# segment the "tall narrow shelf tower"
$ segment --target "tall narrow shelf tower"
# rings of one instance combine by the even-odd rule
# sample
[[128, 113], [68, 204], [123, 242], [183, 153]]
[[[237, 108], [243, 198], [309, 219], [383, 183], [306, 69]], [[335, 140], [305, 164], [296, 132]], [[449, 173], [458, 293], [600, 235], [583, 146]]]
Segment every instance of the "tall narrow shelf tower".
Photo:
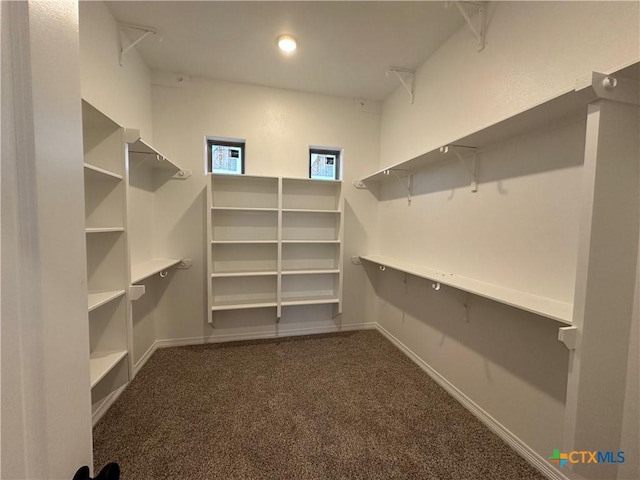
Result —
[[341, 313], [342, 271], [342, 210], [341, 182], [242, 175], [212, 174], [208, 198], [211, 209], [208, 227], [210, 246], [208, 263], [210, 324], [216, 311], [256, 308], [275, 308], [275, 319], [282, 317], [282, 307], [305, 305], [334, 304], [336, 314]]
[[88, 103], [83, 102], [83, 125], [85, 204], [89, 327], [90, 333], [90, 370], [93, 411], [95, 416], [119, 388], [127, 383], [130, 377], [129, 363], [127, 359], [130, 348], [130, 338], [128, 330], [128, 263], [126, 229], [126, 197], [123, 140], [123, 129]]
[[169, 281], [169, 269], [181, 263], [180, 257], [167, 255], [165, 241], [167, 236], [166, 227], [159, 222], [157, 216], [157, 204], [163, 185], [174, 178], [185, 179], [189, 177], [189, 172], [182, 170], [141, 138], [140, 131], [136, 129], [125, 129], [126, 159], [128, 167], [128, 207], [127, 211], [129, 248], [131, 265], [132, 303], [131, 308], [132, 340], [131, 367], [134, 375], [153, 351], [156, 339], [155, 316], [156, 307]]

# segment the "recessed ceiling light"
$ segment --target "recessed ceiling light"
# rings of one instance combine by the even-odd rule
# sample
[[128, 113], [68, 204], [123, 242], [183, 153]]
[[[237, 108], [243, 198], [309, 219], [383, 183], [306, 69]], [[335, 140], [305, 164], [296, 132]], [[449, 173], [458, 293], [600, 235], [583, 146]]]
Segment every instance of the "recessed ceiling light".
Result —
[[277, 39], [278, 46], [281, 50], [287, 53], [293, 52], [297, 47], [297, 43], [294, 37], [290, 35], [282, 35]]

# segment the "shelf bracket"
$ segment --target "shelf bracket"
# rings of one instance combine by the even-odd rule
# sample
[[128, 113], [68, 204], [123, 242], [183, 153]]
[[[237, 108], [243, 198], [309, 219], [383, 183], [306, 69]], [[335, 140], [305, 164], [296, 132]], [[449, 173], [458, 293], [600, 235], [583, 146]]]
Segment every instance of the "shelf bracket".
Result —
[[[407, 192], [407, 197], [408, 205], [411, 206], [412, 196], [412, 174], [409, 170], [391, 168], [389, 169], [383, 170], [383, 175], [389, 175], [393, 174]], [[405, 184], [404, 178], [397, 172], [403, 172], [405, 177], [407, 178], [407, 182]]]
[[578, 331], [577, 327], [573, 326], [566, 327], [559, 327], [558, 340], [564, 343], [566, 347], [570, 350], [575, 350], [577, 342], [578, 335]]
[[130, 285], [129, 288], [129, 296], [131, 301], [135, 301], [142, 297], [145, 293], [146, 292], [145, 285]]
[[414, 104], [414, 89], [415, 71], [409, 69], [398, 67], [391, 67], [386, 73], [387, 76], [394, 74], [408, 93], [410, 97], [410, 104]]
[[358, 189], [367, 189], [367, 187], [365, 183], [361, 180], [355, 179], [352, 182], [353, 186]]
[[[120, 66], [123, 66], [123, 61], [125, 54], [129, 51], [145, 38], [150, 35], [158, 35], [157, 29], [147, 26], [125, 23], [118, 23], [119, 35], [118, 37], [120, 50], [119, 61]], [[133, 30], [139, 33], [138, 37], [125, 47], [124, 45], [123, 38], [125, 30]]]
[[[444, 7], [448, 7], [452, 3], [454, 3], [464, 18], [468, 26], [478, 41], [478, 52], [482, 51], [485, 47], [486, 43], [486, 31], [487, 27], [486, 23], [487, 17], [487, 7], [488, 1], [480, 1], [476, 2], [472, 1], [447, 0]], [[478, 12], [480, 15], [480, 25], [478, 30], [474, 25], [469, 15], [462, 4], [466, 4], [478, 7]]]
[[[440, 148], [440, 152], [444, 154], [451, 152], [456, 155], [461, 165], [470, 176], [471, 178], [471, 191], [475, 193], [478, 191], [477, 181], [478, 173], [478, 162], [479, 152], [476, 147], [472, 147], [460, 145], [447, 145]], [[473, 164], [472, 168], [469, 168], [464, 158], [460, 152], [460, 148], [466, 151], [471, 151], [473, 156], [472, 160]]]
[[175, 179], [185, 180], [191, 176], [191, 170], [181, 170], [175, 174], [172, 178]]
[[599, 98], [635, 105], [640, 105], [640, 85], [638, 81], [631, 79], [602, 74], [597, 72], [593, 72], [591, 84], [593, 89]]

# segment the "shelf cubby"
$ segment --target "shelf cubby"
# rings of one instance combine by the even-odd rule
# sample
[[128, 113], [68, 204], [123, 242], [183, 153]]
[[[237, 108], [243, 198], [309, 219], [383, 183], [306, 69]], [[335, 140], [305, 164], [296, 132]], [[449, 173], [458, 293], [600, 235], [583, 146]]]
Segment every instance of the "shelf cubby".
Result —
[[283, 210], [322, 210], [339, 211], [341, 204], [341, 181], [282, 178], [282, 206]]
[[123, 290], [125, 287], [125, 264], [126, 248], [124, 236], [122, 230], [118, 230], [86, 235], [87, 259], [88, 289], [90, 293]]
[[321, 243], [305, 244], [289, 243], [282, 246], [282, 273], [293, 272], [304, 270], [335, 270], [340, 268], [339, 261], [339, 244], [335, 243]]
[[324, 304], [330, 304], [339, 303], [339, 276], [335, 273], [324, 273], [320, 274], [294, 275], [282, 276], [282, 306]]
[[277, 211], [235, 210], [231, 211], [225, 210], [218, 211], [214, 210], [212, 214], [214, 217], [212, 235], [213, 241], [224, 240], [239, 240], [243, 241], [266, 240], [277, 241], [278, 217]]
[[339, 239], [340, 223], [340, 216], [336, 213], [319, 213], [315, 212], [311, 214], [303, 211], [284, 211], [282, 221], [282, 237], [283, 241], [292, 240], [319, 240], [326, 241]]
[[110, 301], [104, 303], [98, 308], [94, 308], [89, 314], [90, 338], [90, 363], [91, 385], [92, 389], [128, 352], [127, 329], [127, 306], [125, 300], [125, 296], [121, 294]]
[[262, 274], [266, 272], [277, 272], [277, 242], [269, 244], [216, 244], [212, 245], [213, 252], [212, 257], [212, 276], [217, 276], [232, 275], [244, 272], [253, 272], [256, 274]]
[[219, 278], [215, 277], [211, 279], [212, 283], [213, 298], [212, 305], [212, 310], [227, 310], [245, 308], [252, 308], [273, 307], [277, 306], [277, 273], [271, 275], [259, 276], [225, 277]]
[[105, 175], [121, 179], [124, 174], [124, 163], [123, 132], [121, 127], [88, 103], [83, 100], [82, 105], [83, 139], [84, 163], [88, 166], [84, 169], [93, 169], [95, 173], [100, 172]]
[[211, 176], [213, 188], [212, 191], [212, 207], [229, 207], [263, 209], [272, 209], [277, 210], [278, 206], [278, 178], [241, 175], [235, 175], [213, 174]]

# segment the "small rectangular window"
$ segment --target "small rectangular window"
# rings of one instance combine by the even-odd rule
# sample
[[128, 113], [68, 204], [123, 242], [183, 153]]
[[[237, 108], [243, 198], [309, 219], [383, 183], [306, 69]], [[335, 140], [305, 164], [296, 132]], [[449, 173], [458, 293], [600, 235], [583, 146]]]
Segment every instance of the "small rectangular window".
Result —
[[309, 153], [309, 157], [310, 161], [309, 166], [309, 178], [321, 180], [338, 180], [340, 177], [340, 150], [335, 150], [314, 148], [310, 148]]
[[213, 173], [230, 174], [244, 174], [245, 170], [245, 143], [241, 142], [210, 139], [207, 141], [208, 165], [209, 171]]

